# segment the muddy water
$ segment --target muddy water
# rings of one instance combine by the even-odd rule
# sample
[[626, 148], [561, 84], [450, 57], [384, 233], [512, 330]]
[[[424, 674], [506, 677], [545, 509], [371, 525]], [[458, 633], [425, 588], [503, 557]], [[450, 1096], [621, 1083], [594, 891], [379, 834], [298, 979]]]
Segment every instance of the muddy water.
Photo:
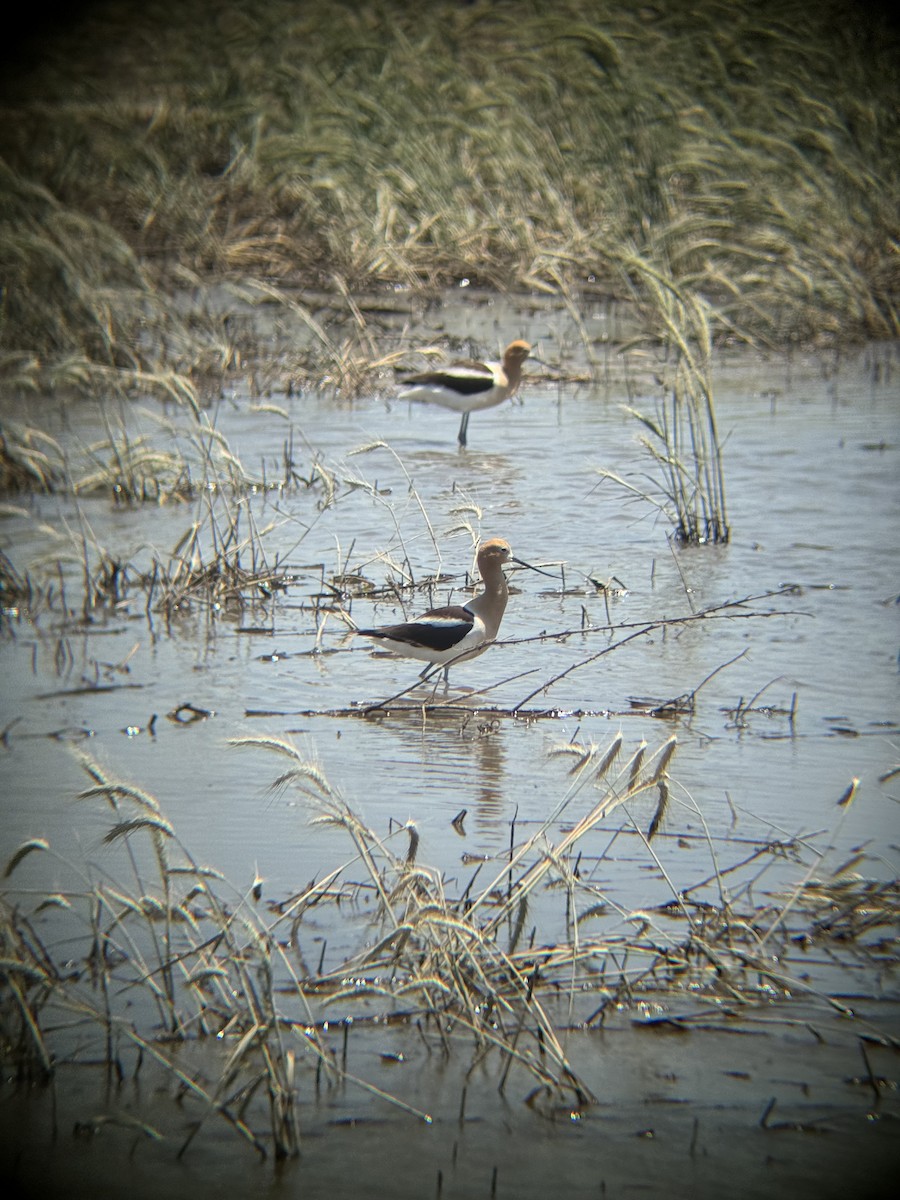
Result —
[[[274, 476], [289, 432], [301, 475], [318, 460], [336, 482], [330, 505], [321, 485], [248, 500], [268, 561], [294, 570], [298, 583], [238, 622], [197, 608], [168, 624], [146, 613], [141, 592], [83, 629], [63, 625], [51, 610], [32, 623], [11, 612], [0, 648], [3, 797], [2, 859], [26, 837], [46, 836], [58, 857], [32, 856], [16, 870], [16, 885], [41, 890], [73, 887], [85, 859], [103, 868], [108, 813], [74, 798], [84, 782], [68, 747], [82, 744], [114, 773], [151, 791], [196, 857], [215, 866], [240, 889], [261, 876], [266, 898], [280, 898], [349, 856], [339, 834], [309, 827], [310, 808], [293, 796], [268, 790], [281, 765], [257, 752], [228, 748], [228, 738], [257, 734], [289, 735], [310, 752], [363, 820], [382, 835], [411, 819], [420, 833], [419, 859], [443, 870], [451, 892], [471, 876], [471, 860], [494, 855], [538, 825], [566, 793], [570, 760], [548, 753], [569, 740], [603, 745], [621, 730], [627, 750], [677, 734], [672, 806], [654, 846], [669, 883], [636, 837], [624, 835], [608, 853], [613, 823], [584, 854], [610, 897], [628, 911], [656, 903], [710, 875], [712, 846], [721, 868], [746, 857], [748, 844], [804, 834], [825, 854], [822, 875], [863, 851], [866, 874], [892, 878], [897, 871], [898, 648], [900, 421], [895, 350], [883, 346], [842, 361], [722, 359], [715, 374], [733, 540], [729, 546], [672, 551], [663, 521], [598, 474], [604, 468], [643, 484], [650, 466], [620, 383], [601, 389], [527, 385], [520, 401], [472, 417], [467, 451], [457, 449], [455, 415], [369, 396], [350, 403], [315, 394], [272, 395], [268, 412], [237, 388], [214, 409], [215, 424], [247, 467]], [[453, 672], [450, 698], [470, 706], [472, 716], [425, 717], [418, 711], [361, 720], [349, 711], [386, 698], [414, 682], [418, 665], [374, 654], [333, 617], [318, 627], [312, 600], [328, 579], [349, 572], [380, 586], [397, 577], [389, 562], [409, 563], [417, 580], [442, 572], [450, 578], [409, 600], [411, 611], [462, 593], [474, 546], [474, 534], [509, 538], [516, 555], [559, 575], [558, 581], [518, 570], [499, 645]], [[114, 510], [106, 499], [43, 497], [16, 501], [0, 523], [3, 548], [20, 571], [88, 538], [133, 564], [171, 550], [202, 511], [202, 504]], [[41, 421], [78, 454], [103, 432], [101, 414], [87, 406], [37, 407], [14, 417]], [[710, 619], [651, 633], [587, 662], [639, 623], [677, 617], [766, 592], [727, 619]], [[692, 691], [720, 667], [699, 692], [693, 714], [664, 722], [633, 708], [634, 697], [662, 701]], [[356, 595], [345, 604], [361, 626], [397, 619], [397, 602]], [[159, 410], [134, 408], [113, 416], [157, 439]], [[185, 702], [212, 713], [208, 719], [180, 724], [165, 717]], [[62, 570], [70, 605], [77, 608], [78, 554]], [[349, 946], [333, 932], [324, 966], [335, 966]], [[611, 577], [623, 586], [607, 603], [591, 581]], [[789, 866], [762, 881], [772, 889], [797, 878]], [[861, 787], [849, 810], [836, 803], [854, 777]], [[754, 712], [736, 723], [733, 710], [758, 695]], [[531, 1137], [519, 1110], [504, 1126]], [[498, 339], [530, 332], [520, 316]], [[521, 706], [531, 719], [484, 714]], [[174, 412], [172, 423], [187, 432], [190, 421]], [[840, 984], [822, 967], [822, 986]], [[462, 833], [450, 823], [465, 809]]]

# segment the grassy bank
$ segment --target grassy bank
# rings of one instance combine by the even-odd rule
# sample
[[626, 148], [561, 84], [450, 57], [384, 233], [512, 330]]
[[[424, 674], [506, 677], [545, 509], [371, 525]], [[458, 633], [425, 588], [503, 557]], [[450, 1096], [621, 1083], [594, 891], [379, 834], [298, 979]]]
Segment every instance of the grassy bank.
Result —
[[23, 43], [0, 88], [0, 261], [5, 279], [0, 351], [8, 382], [45, 384], [51, 363], [64, 384], [100, 367], [129, 372], [199, 371], [227, 364], [235, 348], [207, 323], [191, 326], [169, 303], [178, 288], [222, 280], [361, 290], [401, 284], [423, 294], [464, 278], [482, 285], [576, 294], [584, 285], [630, 296], [654, 309], [645, 284], [651, 276], [707, 305], [714, 329], [773, 343], [896, 334], [896, 214], [898, 210], [897, 48], [886, 20], [856, 17], [841, 3], [662, 2], [633, 9], [607, 0], [410, 6], [385, 0], [366, 4], [159, 3], [97, 3]]

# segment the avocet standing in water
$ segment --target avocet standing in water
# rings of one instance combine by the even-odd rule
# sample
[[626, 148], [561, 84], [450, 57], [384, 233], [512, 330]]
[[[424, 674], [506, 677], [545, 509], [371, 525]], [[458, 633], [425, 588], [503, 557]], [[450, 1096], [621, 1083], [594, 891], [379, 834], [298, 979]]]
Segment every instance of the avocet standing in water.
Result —
[[471, 412], [489, 408], [501, 403], [514, 393], [520, 382], [523, 364], [531, 352], [531, 345], [521, 339], [508, 344], [501, 363], [465, 361], [457, 361], [446, 366], [414, 375], [404, 380], [399, 398], [438, 405], [463, 414], [457, 437], [461, 447], [467, 445], [467, 426]]
[[505, 610], [509, 594], [507, 582], [502, 569], [507, 562], [514, 562], [543, 574], [548, 574], [513, 556], [509, 542], [496, 538], [484, 542], [478, 550], [477, 563], [483, 582], [483, 591], [462, 605], [453, 605], [431, 610], [409, 622], [369, 629], [357, 629], [357, 634], [391, 650], [394, 654], [423, 661], [427, 664], [421, 673], [424, 678], [434, 666], [443, 667], [446, 683], [450, 665], [470, 659], [484, 652], [496, 638]]

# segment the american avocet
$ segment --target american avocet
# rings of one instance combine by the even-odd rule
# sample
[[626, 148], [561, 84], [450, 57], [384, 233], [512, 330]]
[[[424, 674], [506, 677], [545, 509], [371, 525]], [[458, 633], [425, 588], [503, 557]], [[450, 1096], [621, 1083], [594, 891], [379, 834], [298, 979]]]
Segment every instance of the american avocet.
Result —
[[421, 673], [424, 678], [434, 666], [443, 666], [446, 682], [450, 665], [472, 658], [484, 652], [496, 638], [507, 603], [509, 592], [502, 568], [505, 563], [514, 562], [533, 570], [539, 570], [513, 556], [509, 543], [502, 539], [492, 539], [482, 543], [477, 555], [477, 565], [483, 581], [483, 591], [463, 605], [455, 605], [430, 610], [413, 621], [371, 629], [358, 629], [357, 633], [387, 647], [396, 655], [417, 659], [428, 664]]
[[439, 405], [463, 414], [458, 435], [459, 445], [466, 446], [468, 420], [471, 412], [496, 406], [513, 394], [520, 382], [523, 363], [530, 353], [531, 347], [525, 340], [515, 340], [507, 346], [501, 363], [464, 361], [455, 362], [445, 367], [412, 376], [404, 381], [404, 389], [399, 393], [400, 398]]

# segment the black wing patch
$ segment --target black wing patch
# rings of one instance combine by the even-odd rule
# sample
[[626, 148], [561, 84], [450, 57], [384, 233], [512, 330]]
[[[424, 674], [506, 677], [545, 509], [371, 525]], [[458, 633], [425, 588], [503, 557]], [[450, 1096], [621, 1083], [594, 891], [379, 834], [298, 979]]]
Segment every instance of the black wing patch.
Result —
[[463, 395], [476, 395], [490, 390], [494, 385], [494, 379], [489, 373], [479, 377], [474, 371], [470, 374], [435, 371], [412, 376], [404, 380], [404, 386], [426, 385], [435, 387], [443, 387]]

